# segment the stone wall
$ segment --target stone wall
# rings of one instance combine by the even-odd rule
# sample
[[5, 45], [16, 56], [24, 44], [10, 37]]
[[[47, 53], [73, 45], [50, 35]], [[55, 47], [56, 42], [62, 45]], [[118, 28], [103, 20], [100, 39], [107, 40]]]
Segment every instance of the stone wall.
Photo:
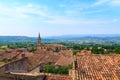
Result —
[[23, 58], [23, 59], [18, 60], [11, 63], [6, 64], [5, 67], [5, 71], [10, 72], [27, 72], [27, 58]]
[[11, 76], [5, 73], [5, 66], [6, 65], [0, 67], [0, 80], [13, 80]]
[[38, 72], [39, 73], [44, 71], [45, 65], [46, 64], [41, 64], [35, 68], [31, 71], [29, 72]]
[[78, 71], [74, 69], [70, 69], [72, 70], [69, 70], [69, 76], [73, 77], [72, 78], [72, 80], [79, 80], [78, 77]]

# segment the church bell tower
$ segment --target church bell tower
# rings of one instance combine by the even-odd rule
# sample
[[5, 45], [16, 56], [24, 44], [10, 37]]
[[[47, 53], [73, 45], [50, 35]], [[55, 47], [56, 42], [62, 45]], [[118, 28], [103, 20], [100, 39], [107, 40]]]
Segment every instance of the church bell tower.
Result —
[[40, 46], [41, 44], [41, 37], [39, 32], [38, 36], [38, 40], [37, 45]]

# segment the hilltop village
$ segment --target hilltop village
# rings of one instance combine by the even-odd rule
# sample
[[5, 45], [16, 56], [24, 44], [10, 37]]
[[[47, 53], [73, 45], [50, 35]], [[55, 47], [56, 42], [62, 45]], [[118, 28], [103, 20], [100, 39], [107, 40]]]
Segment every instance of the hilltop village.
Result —
[[[83, 50], [79, 51], [76, 55], [73, 55], [73, 53], [72, 49], [67, 49], [64, 45], [56, 44], [42, 44], [42, 40], [39, 33], [37, 44], [37, 50], [34, 52], [29, 52], [24, 48], [12, 49], [8, 49], [4, 51], [2, 49], [0, 52], [0, 61], [4, 61], [2, 62], [0, 62], [0, 80], [120, 80], [120, 55], [118, 54], [103, 54], [105, 55], [97, 54], [92, 54], [91, 51]], [[68, 70], [68, 74], [59, 74], [45, 73], [45, 66], [47, 65], [53, 65], [56, 69], [60, 67], [69, 66], [71, 66], [71, 69]], [[3, 63], [6, 62], [7, 60], [7, 63]]]

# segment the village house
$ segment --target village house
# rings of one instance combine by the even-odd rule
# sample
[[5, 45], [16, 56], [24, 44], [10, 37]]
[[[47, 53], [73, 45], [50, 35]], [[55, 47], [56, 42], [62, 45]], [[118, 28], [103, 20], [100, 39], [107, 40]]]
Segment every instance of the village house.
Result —
[[72, 78], [72, 80], [120, 80], [120, 55], [118, 54], [107, 54], [103, 55], [99, 54], [90, 54], [92, 55], [86, 54], [88, 55], [84, 54], [86, 55], [80, 54], [82, 55], [77, 55], [75, 58], [74, 65], [72, 66], [74, 66], [72, 70], [70, 70], [69, 74]]
[[[11, 62], [4, 64], [5, 63], [0, 63], [0, 80], [120, 80], [120, 55], [118, 54], [107, 54], [103, 55], [99, 54], [92, 54], [91, 51], [83, 50], [79, 52], [78, 53], [77, 55], [73, 56], [72, 55], [72, 51], [70, 50], [65, 50], [65, 48], [63, 48], [63, 46], [58, 45], [59, 46], [58, 47], [62, 47], [61, 48], [56, 48], [57, 46], [57, 45], [53, 46], [52, 45], [52, 49], [51, 49], [45, 45], [44, 46], [41, 42], [40, 34], [39, 33], [38, 42], [37, 51], [36, 51], [33, 53], [29, 53], [27, 52], [23, 53], [22, 51], [16, 50], [16, 57], [15, 54], [7, 57], [8, 58], [14, 58], [15, 60]], [[72, 68], [73, 69], [69, 70], [69, 75], [63, 75], [53, 74], [43, 73], [44, 69], [44, 66], [47, 64], [51, 64], [57, 66], [57, 67], [62, 66], [66, 66], [72, 64]], [[55, 49], [58, 49], [59, 52], [55, 52], [54, 48]], [[8, 51], [9, 53], [11, 52], [9, 51]]]
[[[66, 52], [70, 52], [69, 51], [68, 49], [67, 51], [63, 45], [55, 44], [47, 44], [45, 45], [41, 43], [41, 41], [40, 34], [39, 34], [37, 46], [37, 51], [36, 51], [33, 53], [23, 52], [24, 50], [23, 51], [19, 50], [14, 51], [13, 50], [14, 54], [9, 51], [10, 55], [6, 55], [9, 57], [3, 57], [9, 59], [14, 59], [14, 61], [8, 63], [1, 67], [0, 69], [4, 71], [1, 71], [1, 74], [5, 74], [2, 76], [0, 74], [0, 77], [4, 78], [2, 77], [8, 78], [5, 76], [10, 75], [10, 76], [7, 77], [10, 78], [15, 79], [16, 77], [17, 76], [12, 74], [12, 76], [11, 73], [40, 73], [44, 71], [44, 69], [45, 65], [49, 64], [53, 64], [53, 65], [58, 67], [59, 66], [67, 66], [72, 64], [72, 57], [70, 53], [69, 55], [67, 54], [66, 56], [60, 53]], [[18, 75], [17, 80], [22, 80], [26, 79], [29, 80], [28, 77], [24, 77], [24, 78]], [[35, 78], [35, 80], [38, 78], [32, 76], [31, 77]], [[41, 76], [40, 77], [41, 79]]]

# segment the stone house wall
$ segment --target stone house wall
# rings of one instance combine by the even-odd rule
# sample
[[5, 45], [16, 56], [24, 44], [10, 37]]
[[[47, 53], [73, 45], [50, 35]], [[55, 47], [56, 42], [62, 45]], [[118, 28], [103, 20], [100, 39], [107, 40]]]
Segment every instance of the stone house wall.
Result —
[[8, 72], [28, 72], [27, 67], [27, 58], [24, 58], [19, 60], [6, 64], [5, 66], [5, 70]]

